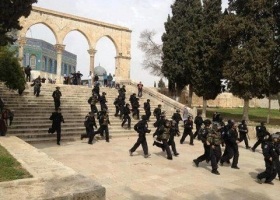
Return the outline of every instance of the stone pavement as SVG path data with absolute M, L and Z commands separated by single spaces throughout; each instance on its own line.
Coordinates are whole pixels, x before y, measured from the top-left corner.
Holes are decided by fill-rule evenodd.
M 211 173 L 211 166 L 203 161 L 198 168 L 194 166 L 192 160 L 203 153 L 201 141 L 195 140 L 195 146 L 188 145 L 189 139 L 183 145 L 179 144 L 179 138 L 176 138 L 177 151 L 181 154 L 177 157 L 174 157 L 172 161 L 166 159 L 166 154 L 160 149 L 152 145 L 153 142 L 152 135 L 148 135 L 147 137 L 150 154 L 152 154 L 150 158 L 145 159 L 143 156 L 142 146 L 139 147 L 132 157 L 129 155 L 128 151 L 136 141 L 137 137 L 133 136 L 120 138 L 112 138 L 109 144 L 102 140 L 97 141 L 92 145 L 88 145 L 86 140 L 63 143 L 60 147 L 53 143 L 49 143 L 33 144 L 37 148 L 76 171 L 95 180 L 106 188 L 106 199 L 111 200 L 124 200 L 128 199 L 135 200 L 150 200 L 168 199 L 172 200 L 189 199 L 239 199 L 258 199 L 267 200 L 279 199 L 280 193 L 280 182 L 277 177 L 274 181 L 274 185 L 262 184 L 256 183 L 255 178 L 258 173 L 264 170 L 264 162 L 259 147 L 255 153 L 245 149 L 243 144 L 240 145 L 239 170 L 233 169 L 227 165 L 218 168 L 222 175 L 218 176 Z M 249 141 L 252 146 L 255 141 Z

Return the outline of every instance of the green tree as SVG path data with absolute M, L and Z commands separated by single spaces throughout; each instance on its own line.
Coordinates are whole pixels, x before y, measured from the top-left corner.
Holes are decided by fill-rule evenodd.
M 4 46 L 8 44 L 8 43 L 12 43 L 17 39 L 13 37 L 15 36 L 9 35 L 9 33 L 15 30 L 19 30 L 22 28 L 19 23 L 19 18 L 23 16 L 28 17 L 30 13 L 32 8 L 32 4 L 37 2 L 37 0 L 1 0 L 0 5 L 0 46 Z
M 161 78 L 158 83 L 158 86 L 160 89 L 165 88 L 165 84 L 162 78 Z
M 230 56 L 224 64 L 223 73 L 224 77 L 229 81 L 230 92 L 239 97 L 244 99 L 243 115 L 243 119 L 249 120 L 248 119 L 249 100 L 254 97 L 263 98 L 269 87 L 270 81 L 271 63 L 276 46 L 274 32 L 275 21 L 272 13 L 274 1 L 253 0 L 229 0 L 229 7 L 230 13 L 223 18 L 219 25 L 220 33 L 221 37 L 228 45 L 227 51 L 224 52 Z
M 10 51 L 9 51 L 7 47 L 1 47 L 0 45 L 0 81 L 4 82 L 6 86 L 10 89 L 23 91 L 25 87 L 25 79 L 24 75 L 23 68 L 21 68 L 17 58 L 15 57 L 15 53 Z
M 197 47 L 197 51 L 195 53 L 195 61 L 196 65 L 193 65 L 192 72 L 192 81 L 193 90 L 199 97 L 203 97 L 203 116 L 206 116 L 207 100 L 215 99 L 221 91 L 222 68 L 223 54 L 223 46 L 217 36 L 217 25 L 222 16 L 221 9 L 221 0 L 203 0 L 203 22 L 201 28 L 197 31 L 196 36 L 194 45 Z
M 196 46 L 193 45 L 196 31 L 200 28 L 202 20 L 202 8 L 200 0 L 176 0 L 172 6 L 172 17 L 168 15 L 167 21 L 165 24 L 165 32 L 162 37 L 163 45 L 162 49 L 163 53 L 162 59 L 163 63 L 162 68 L 162 72 L 168 80 L 169 89 L 172 93 L 176 89 L 180 92 L 185 86 L 191 84 L 191 70 L 195 64 L 195 60 L 193 56 L 196 50 Z

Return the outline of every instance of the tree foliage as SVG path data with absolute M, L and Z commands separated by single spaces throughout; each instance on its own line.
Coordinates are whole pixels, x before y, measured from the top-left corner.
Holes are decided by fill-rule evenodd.
M 217 36 L 217 25 L 221 17 L 221 0 L 203 0 L 203 13 L 202 11 L 203 20 L 200 29 L 197 30 L 196 36 L 194 45 L 197 47 L 195 54 L 195 64 L 192 68 L 192 84 L 194 92 L 205 100 L 215 99 L 217 95 L 221 92 L 221 88 L 223 52 L 222 43 Z
M 32 8 L 32 4 L 37 2 L 37 0 L 1 0 L 0 5 L 0 46 L 4 46 L 8 44 L 8 43 L 12 43 L 17 39 L 12 36 L 7 33 L 14 31 L 12 30 L 19 30 L 22 28 L 19 23 L 19 18 L 23 16 L 28 17 L 30 13 Z
M 172 6 L 172 17 L 168 15 L 167 21 L 165 24 L 165 32 L 162 37 L 163 45 L 163 56 L 162 58 L 163 62 L 162 71 L 164 75 L 170 81 L 169 85 L 176 85 L 178 90 L 180 91 L 187 85 L 191 84 L 191 68 L 195 65 L 195 61 L 193 55 L 196 49 L 193 39 L 196 37 L 195 32 L 200 28 L 202 17 L 201 15 L 202 9 L 200 0 L 176 0 Z
M 161 88 L 161 89 L 166 87 L 164 82 L 162 78 L 161 78 L 158 83 L 158 87 Z
M 275 77 L 272 78 L 271 73 L 275 70 L 276 60 L 277 45 L 275 38 L 276 25 L 273 13 L 274 1 L 252 0 L 242 1 L 244 0 L 229 0 L 229 7 L 230 13 L 224 17 L 219 26 L 222 38 L 227 41 L 228 47 L 226 52 L 229 56 L 224 65 L 223 74 L 225 78 L 229 80 L 230 91 L 236 96 L 243 98 L 245 103 L 243 117 L 248 120 L 248 113 L 249 99 L 257 97 L 258 98 L 263 98 L 265 94 L 269 93 L 270 88 L 272 83 L 275 84 Z
M 0 45 L 0 81 L 4 82 L 6 86 L 10 89 L 23 91 L 25 86 L 25 79 L 24 75 L 23 68 L 21 68 L 17 58 L 15 57 L 15 53 L 10 51 L 9 51 L 7 47 L 1 47 Z

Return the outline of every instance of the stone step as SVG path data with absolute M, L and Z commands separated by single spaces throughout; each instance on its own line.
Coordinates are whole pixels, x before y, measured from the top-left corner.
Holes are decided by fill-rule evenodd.
M 38 128 L 47 128 L 51 126 L 51 120 L 46 120 L 44 121 L 39 121 L 41 122 L 36 121 L 36 123 L 32 122 L 30 123 L 23 123 L 19 124 L 17 123 L 13 123 L 13 125 L 8 128 L 11 130 L 19 129 Z M 62 123 L 63 125 L 63 127 L 72 127 L 83 126 L 84 124 L 84 119 L 77 119 L 77 121 L 66 121 L 66 123 Z M 114 119 L 112 120 L 110 119 L 111 124 L 108 126 L 113 128 L 117 126 L 118 128 L 122 122 L 120 119 Z M 149 126 L 152 126 L 154 122 L 154 121 L 149 123 Z M 99 123 L 97 119 L 96 122 L 97 126 L 99 126 Z M 132 120 L 132 122 L 138 122 L 138 120 Z
M 50 126 L 46 128 L 38 128 L 19 130 L 8 130 L 7 135 L 10 135 L 24 137 L 28 137 L 28 135 L 33 135 L 34 138 L 36 134 L 39 138 L 41 134 L 45 135 L 44 134 L 48 135 L 48 130 L 50 127 Z M 127 124 L 123 127 L 119 126 L 119 128 L 115 128 L 109 127 L 109 132 L 112 134 L 117 134 L 115 135 L 122 134 L 130 134 L 134 132 L 135 132 L 132 127 L 131 129 L 127 129 Z M 78 134 L 85 133 L 86 131 L 84 126 L 80 126 L 82 127 L 75 127 L 75 129 L 72 128 L 62 127 L 61 133 L 64 134 Z M 154 130 L 154 128 L 151 128 L 151 130 Z M 95 131 L 97 130 L 96 128 Z M 131 126 L 133 127 L 133 125 Z

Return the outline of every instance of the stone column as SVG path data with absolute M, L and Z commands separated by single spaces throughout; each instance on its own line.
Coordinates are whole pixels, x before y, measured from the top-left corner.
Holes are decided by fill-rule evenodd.
M 18 57 L 19 61 L 21 67 L 23 67 L 23 63 L 24 51 L 24 47 L 26 43 L 26 38 L 24 37 L 22 37 L 18 39 L 18 44 L 19 48 L 18 52 L 19 51 Z
M 62 82 L 61 70 L 62 58 L 62 54 L 65 48 L 65 45 L 61 44 L 57 44 L 56 43 L 55 48 L 57 52 L 57 74 L 56 83 L 61 84 Z
M 118 81 L 124 79 L 130 79 L 130 63 L 131 57 L 127 56 L 123 56 L 122 53 L 119 53 L 119 55 L 115 57 L 115 75 L 116 81 Z
M 94 57 L 97 51 L 98 50 L 96 50 L 92 48 L 88 50 L 88 52 L 90 56 L 90 70 L 92 74 L 91 82 L 93 85 L 94 73 Z

